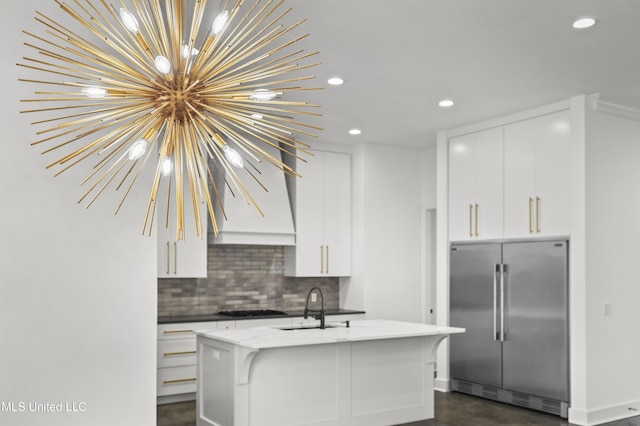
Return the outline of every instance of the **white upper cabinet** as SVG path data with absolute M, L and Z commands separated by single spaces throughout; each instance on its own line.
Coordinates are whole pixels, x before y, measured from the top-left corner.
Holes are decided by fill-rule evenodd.
M 290 196 L 293 208 L 296 233 L 296 247 L 285 247 L 285 276 L 349 276 L 351 272 L 351 155 L 343 153 L 315 151 L 315 156 L 309 159 L 308 163 L 297 161 L 292 164 L 303 177 L 288 179 Z
M 161 186 L 159 191 L 155 226 L 158 234 L 158 278 L 192 278 L 207 277 L 207 232 L 208 216 L 204 213 L 203 225 L 204 229 L 202 239 L 196 235 L 195 220 L 191 205 L 191 193 L 187 185 L 185 186 L 184 195 L 184 240 L 177 239 L 175 218 L 176 218 L 175 192 L 174 181 L 171 189 L 172 193 L 167 222 L 167 188 Z M 201 203 L 201 209 L 206 209 L 205 205 Z
M 570 173 L 571 169 L 570 112 L 565 110 L 505 125 L 504 162 L 504 237 L 515 238 L 543 236 L 564 236 L 570 234 Z
M 464 241 L 503 238 L 503 127 L 497 127 L 449 139 L 449 237 L 451 241 Z

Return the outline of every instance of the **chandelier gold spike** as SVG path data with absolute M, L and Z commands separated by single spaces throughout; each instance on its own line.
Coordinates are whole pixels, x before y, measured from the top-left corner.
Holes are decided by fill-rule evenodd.
M 31 124 L 37 127 L 38 139 L 31 145 L 41 145 L 45 155 L 59 154 L 46 168 L 53 168 L 56 176 L 78 165 L 94 161 L 91 170 L 81 184 L 88 188 L 79 201 L 89 207 L 108 187 L 123 193 L 114 213 L 119 211 L 147 165 L 155 167 L 142 232 L 152 233 L 156 211 L 175 210 L 176 238 L 185 238 L 185 214 L 190 210 L 193 215 L 196 235 L 203 238 L 208 212 L 216 235 L 220 218 L 216 218 L 214 206 L 219 205 L 226 216 L 220 193 L 224 185 L 263 214 L 242 179 L 255 180 L 265 191 L 269 189 L 259 181 L 259 167 L 275 167 L 292 176 L 299 176 L 281 157 L 287 154 L 299 159 L 312 153 L 298 137 L 316 137 L 320 127 L 306 123 L 306 119 L 318 117 L 317 107 L 291 95 L 321 88 L 302 86 L 316 77 L 302 73 L 320 63 L 310 61 L 318 52 L 307 53 L 297 45 L 309 35 L 297 33 L 305 19 L 288 24 L 291 8 L 284 8 L 285 0 L 117 0 L 118 4 L 110 4 L 105 0 L 75 0 L 71 3 L 54 0 L 64 13 L 55 15 L 54 19 L 37 10 L 35 19 L 43 31 L 22 31 L 29 38 L 24 44 L 30 51 L 18 65 L 29 75 L 19 81 L 50 89 L 36 89 L 34 98 L 21 100 L 24 104 L 39 105 L 20 112 L 39 116 Z M 279 149 L 280 157 L 270 154 L 272 147 Z M 169 195 L 160 201 L 160 193 Z

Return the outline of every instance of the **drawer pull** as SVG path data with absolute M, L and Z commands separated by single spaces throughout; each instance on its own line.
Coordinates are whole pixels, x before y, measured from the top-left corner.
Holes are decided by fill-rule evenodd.
M 193 333 L 193 330 L 167 330 L 163 332 L 165 333 L 163 334 L 171 334 L 188 333 Z
M 192 351 L 173 352 L 164 353 L 163 355 L 166 357 L 167 356 L 171 356 L 190 355 L 194 355 L 198 352 L 195 350 Z
M 187 382 L 195 382 L 196 380 L 196 378 L 187 378 L 183 379 L 169 380 L 163 381 L 163 384 L 167 385 L 168 384 L 184 383 Z

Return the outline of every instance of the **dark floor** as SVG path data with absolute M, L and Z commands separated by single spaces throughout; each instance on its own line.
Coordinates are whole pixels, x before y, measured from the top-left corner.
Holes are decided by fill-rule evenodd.
M 482 399 L 457 393 L 449 393 L 435 392 L 435 419 L 410 423 L 402 426 L 497 426 L 501 425 L 518 426 L 572 426 L 567 421 L 555 416 Z M 173 404 L 159 405 L 157 411 L 157 426 L 195 426 L 195 402 L 186 402 Z M 605 426 L 640 426 L 640 416 L 608 423 Z

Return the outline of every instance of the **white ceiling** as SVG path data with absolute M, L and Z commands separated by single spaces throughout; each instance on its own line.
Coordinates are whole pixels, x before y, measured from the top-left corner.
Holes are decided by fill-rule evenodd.
M 367 143 L 393 144 L 412 147 L 425 147 L 435 143 L 437 131 L 455 127 L 567 99 L 576 95 L 600 92 L 602 98 L 640 109 L 640 24 L 640 0 L 290 0 L 284 4 L 293 8 L 292 15 L 309 19 L 302 28 L 311 35 L 304 43 L 305 51 L 319 50 L 321 65 L 311 70 L 319 78 L 312 84 L 326 86 L 322 91 L 305 92 L 309 102 L 320 104 L 322 114 L 320 140 L 340 144 Z M 599 23 L 591 29 L 579 31 L 571 29 L 572 20 L 585 15 L 596 17 Z M 343 76 L 345 84 L 339 87 L 327 86 L 326 79 L 335 75 Z M 453 98 L 457 105 L 447 110 L 438 107 L 437 102 L 443 98 Z M 363 133 L 356 137 L 347 134 L 351 127 L 361 128 Z

